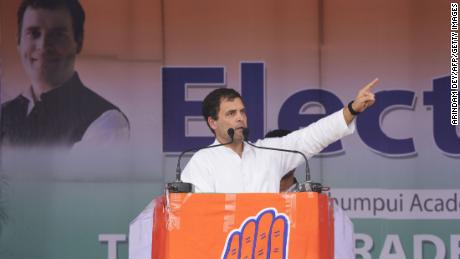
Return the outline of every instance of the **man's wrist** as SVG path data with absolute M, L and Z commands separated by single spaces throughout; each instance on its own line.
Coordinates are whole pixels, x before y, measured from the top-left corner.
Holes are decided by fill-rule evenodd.
M 350 111 L 351 114 L 355 116 L 359 114 L 360 112 L 357 111 L 353 109 L 352 105 L 354 101 L 350 101 L 348 104 L 348 106 L 347 106 L 349 111 Z

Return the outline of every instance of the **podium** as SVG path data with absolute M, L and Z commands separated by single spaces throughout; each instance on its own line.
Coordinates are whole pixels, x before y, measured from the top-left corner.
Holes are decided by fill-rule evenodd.
M 170 194 L 157 198 L 131 223 L 130 228 L 129 259 L 224 258 L 287 258 L 330 259 L 334 258 L 334 228 L 333 209 L 326 195 L 312 192 L 296 193 L 230 194 Z

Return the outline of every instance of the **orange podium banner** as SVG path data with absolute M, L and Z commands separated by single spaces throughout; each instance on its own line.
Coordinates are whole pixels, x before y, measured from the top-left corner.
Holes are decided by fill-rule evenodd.
M 334 253 L 333 209 L 326 194 L 310 193 L 254 194 L 171 194 L 157 198 L 154 207 L 152 239 L 152 259 L 203 258 L 242 259 L 246 258 L 295 259 L 333 259 Z

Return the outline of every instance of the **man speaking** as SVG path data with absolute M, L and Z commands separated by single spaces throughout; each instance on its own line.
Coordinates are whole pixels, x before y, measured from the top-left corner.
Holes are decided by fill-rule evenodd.
M 229 88 L 220 88 L 211 92 L 203 101 L 202 112 L 208 126 L 216 138 L 213 145 L 231 142 L 230 144 L 201 150 L 195 153 L 183 171 L 182 180 L 193 184 L 196 192 L 241 193 L 279 192 L 279 183 L 284 174 L 300 165 L 303 161 L 302 157 L 297 154 L 259 149 L 252 147 L 244 142 L 244 133 L 247 126 L 247 118 L 243 101 L 239 93 Z M 354 119 L 357 114 L 364 111 L 376 101 L 371 89 L 379 80 L 375 79 L 360 90 L 355 99 L 342 109 L 302 129 L 293 132 L 285 137 L 277 138 L 270 138 L 256 141 L 254 145 L 301 151 L 309 158 L 320 152 L 330 144 L 354 132 L 355 125 Z M 234 134 L 229 134 L 229 128 L 234 129 Z

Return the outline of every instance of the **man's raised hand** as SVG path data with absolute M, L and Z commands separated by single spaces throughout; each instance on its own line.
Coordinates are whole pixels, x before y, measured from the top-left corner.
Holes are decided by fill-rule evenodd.
M 375 100 L 375 96 L 373 92 L 372 91 L 373 87 L 378 83 L 379 79 L 375 78 L 374 80 L 362 88 L 358 93 L 352 105 L 353 110 L 357 112 L 362 112 L 369 107 L 374 104 Z
M 352 107 L 353 113 L 349 108 L 349 106 L 346 106 L 343 110 L 343 115 L 345 120 L 347 124 L 350 124 L 353 120 L 355 114 L 362 112 L 375 103 L 375 96 L 373 92 L 372 91 L 373 87 L 378 83 L 379 79 L 375 78 L 374 80 L 362 88 L 358 93 L 356 97 L 351 104 L 351 109 Z

